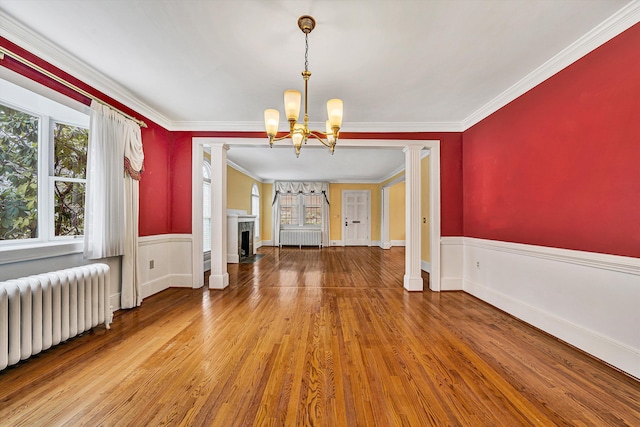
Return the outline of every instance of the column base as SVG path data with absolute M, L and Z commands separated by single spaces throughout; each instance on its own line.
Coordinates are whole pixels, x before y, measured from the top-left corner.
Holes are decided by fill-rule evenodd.
M 229 284 L 229 277 L 228 273 L 223 273 L 225 274 L 217 275 L 210 275 L 209 280 L 209 289 L 221 289 L 219 290 L 226 288 Z
M 408 291 L 423 291 L 424 286 L 422 277 L 413 277 L 406 275 L 404 277 L 404 288 Z

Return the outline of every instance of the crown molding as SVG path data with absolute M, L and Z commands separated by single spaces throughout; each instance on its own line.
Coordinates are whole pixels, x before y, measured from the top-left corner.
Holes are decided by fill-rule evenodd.
M 462 121 L 462 131 L 466 130 L 533 88 L 594 50 L 640 21 L 640 0 L 634 0 L 573 43 L 500 94 Z
M 0 28 L 2 36 L 24 49 L 80 80 L 84 83 L 112 98 L 139 114 L 168 129 L 171 123 L 168 118 L 141 101 L 129 91 L 122 86 L 86 64 L 81 60 L 57 46 L 5 13 L 0 10 Z
M 253 173 L 231 161 L 231 160 L 227 159 L 227 165 L 238 171 L 251 178 L 261 183 L 264 183 L 264 180 Z
M 461 122 L 400 122 L 396 123 L 392 122 L 384 122 L 380 123 L 368 122 L 348 122 L 341 128 L 341 132 L 378 132 L 382 133 L 397 132 L 461 132 L 463 127 Z M 172 121 L 167 129 L 173 131 L 217 131 L 219 132 L 230 131 L 264 132 L 264 122 L 249 122 L 231 121 L 227 122 L 213 121 Z M 323 123 L 310 122 L 308 126 L 312 129 L 324 130 L 325 124 Z M 288 129 L 288 123 L 281 123 L 279 129 Z

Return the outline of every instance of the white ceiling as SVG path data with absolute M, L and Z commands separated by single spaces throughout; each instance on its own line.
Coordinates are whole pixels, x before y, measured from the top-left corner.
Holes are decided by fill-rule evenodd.
M 263 130 L 263 109 L 282 108 L 282 92 L 289 88 L 302 90 L 301 72 L 304 68 L 304 36 L 297 26 L 297 17 L 308 13 L 317 19 L 317 27 L 309 36 L 309 116 L 317 129 L 326 118 L 325 101 L 336 96 L 345 100 L 343 131 L 460 131 L 479 120 L 496 99 L 525 80 L 559 54 L 601 27 L 603 22 L 624 8 L 637 10 L 637 0 L 345 0 L 339 1 L 277 0 L 0 0 L 0 25 L 3 36 L 28 49 L 171 130 Z M 279 163 L 280 156 L 271 156 L 268 150 L 253 158 L 238 148 L 233 160 L 262 179 L 294 173 L 311 173 L 322 160 L 303 166 L 304 152 L 328 155 L 320 150 L 303 148 L 300 159 Z M 333 163 L 323 166 L 326 173 L 316 172 L 317 178 L 333 179 L 337 174 L 371 176 L 371 168 L 358 169 L 364 161 L 373 162 L 374 152 L 343 151 L 354 155 L 343 169 L 330 166 L 339 164 L 338 149 Z M 375 150 L 382 159 L 393 163 L 389 168 L 375 167 L 381 171 L 398 167 L 389 152 Z

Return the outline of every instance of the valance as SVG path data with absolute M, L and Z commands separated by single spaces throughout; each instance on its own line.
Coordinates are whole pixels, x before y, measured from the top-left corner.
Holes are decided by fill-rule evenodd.
M 285 181 L 276 181 L 274 184 L 274 198 L 272 203 L 272 207 L 275 203 L 279 194 L 293 193 L 298 194 L 317 194 L 322 193 L 328 206 L 329 202 L 327 195 L 329 184 L 326 182 L 307 182 Z

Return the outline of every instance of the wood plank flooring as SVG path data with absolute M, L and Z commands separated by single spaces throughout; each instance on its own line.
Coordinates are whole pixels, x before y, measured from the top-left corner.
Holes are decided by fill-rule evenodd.
M 447 425 L 474 426 L 599 426 L 640 425 L 640 383 L 463 292 L 409 293 L 403 290 L 404 252 L 400 247 L 385 251 L 375 248 L 331 248 L 325 249 L 261 248 L 265 256 L 256 263 L 229 265 L 230 286 L 222 291 L 203 289 L 170 289 L 146 299 L 140 308 L 117 313 L 111 330 L 96 329 L 0 373 L 0 425 L 15 426 L 56 425 L 125 426 L 163 425 L 208 426 L 434 426 Z

